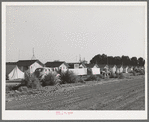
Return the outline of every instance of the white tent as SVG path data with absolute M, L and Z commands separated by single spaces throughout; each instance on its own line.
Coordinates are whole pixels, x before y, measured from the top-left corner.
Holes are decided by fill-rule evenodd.
M 17 66 L 9 73 L 8 78 L 9 76 L 9 80 L 19 79 L 23 79 L 24 77 L 24 72 L 22 72 Z

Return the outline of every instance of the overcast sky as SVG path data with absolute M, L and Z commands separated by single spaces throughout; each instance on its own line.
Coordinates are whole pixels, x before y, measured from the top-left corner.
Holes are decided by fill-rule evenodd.
M 7 6 L 6 13 L 6 61 L 28 60 L 32 59 L 32 49 L 34 48 L 36 58 L 44 63 L 48 61 L 59 60 L 69 62 L 74 62 L 79 60 L 79 54 L 89 62 L 92 58 L 94 56 L 98 54 L 106 54 L 109 56 L 120 56 L 125 55 L 131 57 L 135 56 L 137 57 L 144 57 L 145 25 L 145 8 L 142 6 Z

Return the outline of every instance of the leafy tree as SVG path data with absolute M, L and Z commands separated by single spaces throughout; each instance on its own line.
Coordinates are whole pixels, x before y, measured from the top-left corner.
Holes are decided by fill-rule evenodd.
M 113 56 L 108 56 L 108 64 L 113 65 L 114 64 L 114 60 Z
M 101 58 L 102 56 L 102 64 L 107 64 L 108 62 L 108 60 L 107 55 L 103 54 L 102 54 Z
M 121 57 L 117 56 L 115 56 L 114 59 L 114 64 L 119 65 L 121 64 Z
M 137 57 L 132 57 L 131 60 L 131 65 L 136 66 L 138 65 L 138 62 Z
M 141 57 L 139 58 L 138 59 L 139 66 L 144 66 L 144 59 Z
M 137 57 L 128 58 L 130 57 L 128 56 L 121 55 L 123 56 L 119 57 L 121 56 L 114 56 L 116 57 L 110 56 L 105 55 L 107 54 L 101 54 L 103 55 L 97 54 L 99 55 L 95 55 L 90 61 L 90 63 L 94 64 L 98 63 L 99 64 L 104 64 L 115 65 L 113 64 L 118 65 L 123 65 L 121 64 L 126 65 L 130 65 L 135 66 L 139 65 L 140 66 L 144 66 L 145 62 L 145 61 L 141 56 L 137 61 Z
M 102 58 L 100 54 L 99 54 L 95 56 L 90 60 L 90 63 L 95 64 L 97 63 L 100 64 L 102 63 Z
M 124 56 L 124 54 L 121 59 L 122 59 L 122 64 L 125 65 L 130 65 L 130 58 L 128 56 Z

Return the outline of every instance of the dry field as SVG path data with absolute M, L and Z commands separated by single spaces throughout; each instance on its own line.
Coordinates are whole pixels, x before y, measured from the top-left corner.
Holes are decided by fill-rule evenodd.
M 134 76 L 124 75 L 127 76 L 123 79 L 112 79 L 100 81 L 94 81 L 88 82 L 85 84 L 77 83 L 79 84 L 68 84 L 60 86 L 55 87 L 46 87 L 38 92 L 38 94 L 34 94 L 23 96 L 17 97 L 11 101 L 7 101 L 6 104 L 6 110 L 145 110 L 145 80 L 144 75 Z

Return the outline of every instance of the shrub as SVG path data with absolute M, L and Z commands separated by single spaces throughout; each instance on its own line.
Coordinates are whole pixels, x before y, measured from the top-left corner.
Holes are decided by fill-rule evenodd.
M 100 78 L 103 79 L 104 78 L 102 74 L 96 75 Z
M 67 70 L 66 72 L 61 72 L 60 77 L 61 82 L 62 84 L 69 83 L 73 83 L 77 82 L 77 78 L 79 78 L 72 72 Z
M 85 80 L 88 81 L 96 81 L 96 76 L 91 74 L 92 75 L 88 75 L 90 76 Z
M 140 75 L 145 75 L 145 71 L 143 70 L 141 70 L 139 71 Z
M 6 84 L 6 92 L 12 91 L 14 86 L 13 84 L 13 86 L 11 85 L 7 86 Z
M 134 70 L 133 72 L 133 76 L 136 76 L 137 74 Z
M 125 77 L 123 73 L 122 73 L 120 73 L 118 77 L 120 79 L 126 78 Z
M 77 81 L 77 82 L 84 83 L 85 83 L 85 80 L 81 77 L 83 76 L 78 76 Z
M 62 70 L 61 69 L 57 70 L 56 68 L 56 72 L 59 74 L 63 73 L 62 72 Z
M 23 81 L 22 80 L 22 85 L 24 85 L 28 87 L 29 88 L 31 88 L 35 89 L 40 87 L 41 85 L 40 81 L 39 80 L 35 75 L 36 74 L 30 74 L 29 72 L 25 72 L 25 77 Z
M 89 75 L 89 77 L 85 80 L 88 81 L 100 81 L 101 80 L 99 75 Z
M 45 76 L 43 80 L 40 82 L 42 82 L 42 86 L 56 85 L 56 84 L 60 83 L 60 79 L 57 73 L 49 73 L 49 74 Z
M 23 92 L 28 92 L 28 88 L 26 86 L 22 86 L 18 88 L 18 91 Z
M 111 73 L 110 78 L 116 78 L 118 76 L 114 73 Z

